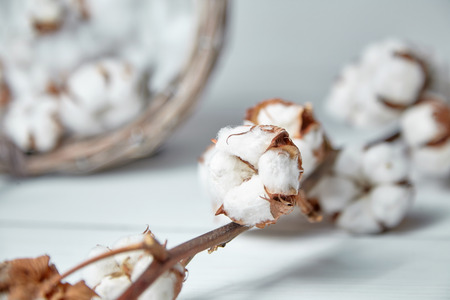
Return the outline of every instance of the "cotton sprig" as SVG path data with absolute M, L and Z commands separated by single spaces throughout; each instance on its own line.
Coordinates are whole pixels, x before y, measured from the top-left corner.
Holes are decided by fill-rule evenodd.
M 49 151 L 55 148 L 61 137 L 62 133 L 62 128 L 58 116 L 58 100 L 55 96 L 42 94 L 44 95 L 31 95 L 16 99 L 9 106 L 3 122 L 3 128 L 6 135 L 21 149 L 26 152 L 30 151 L 45 152 Z
M 281 215 L 289 213 L 296 204 L 303 206 L 304 212 L 313 218 L 317 218 L 314 211 L 300 196 L 300 179 L 303 172 L 301 155 L 298 149 L 289 137 L 287 131 L 279 127 L 268 125 L 245 125 L 232 128 L 227 127 L 220 130 L 214 145 L 209 148 L 203 156 L 200 163 L 200 173 L 203 181 L 214 203 L 216 214 L 224 214 L 234 221 L 242 225 L 262 227 L 276 222 Z
M 323 176 L 308 196 L 312 201 L 316 201 L 324 214 L 331 216 L 339 227 L 354 233 L 364 234 L 377 233 L 393 228 L 401 222 L 411 205 L 413 198 L 413 189 L 408 180 L 408 162 L 405 156 L 404 149 L 398 145 L 390 143 L 380 143 L 368 148 L 357 146 L 345 147 L 338 156 L 331 173 Z
M 435 88 L 442 79 L 436 59 L 432 53 L 416 45 L 395 39 L 391 39 L 369 45 L 363 52 L 360 59 L 354 63 L 345 66 L 332 87 L 326 103 L 330 113 L 339 119 L 356 126 L 365 127 L 380 126 L 396 122 L 404 110 L 417 102 L 424 91 L 430 88 Z
M 403 115 L 401 119 L 401 133 L 405 142 L 409 146 L 411 159 L 419 174 L 436 177 L 447 177 L 450 173 L 450 105 L 443 99 L 435 95 L 427 95 L 422 98 L 418 104 L 408 109 Z
M 255 106 L 247 110 L 244 123 L 254 125 L 274 125 L 284 128 L 288 133 L 293 142 L 299 148 L 302 158 L 302 165 L 304 169 L 304 176 L 310 174 L 323 159 L 326 154 L 327 146 L 327 141 L 322 126 L 315 118 L 313 113 L 313 109 L 311 104 L 302 105 L 280 99 L 270 99 L 259 103 Z
M 92 299 L 112 300 L 117 298 L 144 272 L 154 259 L 150 253 L 143 250 L 138 251 L 123 253 L 102 260 L 91 265 L 84 269 L 83 278 L 88 286 L 92 288 L 99 296 Z M 174 300 L 180 291 L 185 275 L 185 268 L 177 263 L 173 268 L 163 274 L 146 290 L 142 294 L 138 299 L 143 300 Z M 110 252 L 115 249 L 142 242 L 145 235 L 128 236 L 119 240 L 110 248 L 98 245 L 89 252 L 89 257 L 95 257 L 101 254 Z
M 104 59 L 92 63 L 88 63 L 82 66 L 78 69 L 68 78 L 66 91 L 62 96 L 60 110 L 61 118 L 65 127 L 75 134 L 82 136 L 89 136 L 101 133 L 118 127 L 129 121 L 138 115 L 143 104 L 141 96 L 139 92 L 139 77 L 134 68 L 130 65 L 123 61 L 116 59 Z

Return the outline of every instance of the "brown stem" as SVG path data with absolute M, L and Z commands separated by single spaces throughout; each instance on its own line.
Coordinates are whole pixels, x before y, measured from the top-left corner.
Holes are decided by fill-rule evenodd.
M 162 274 L 171 268 L 177 263 L 183 260 L 191 257 L 200 252 L 215 246 L 225 244 L 237 236 L 250 228 L 251 227 L 243 226 L 233 222 L 214 230 L 188 241 L 168 251 L 168 256 L 165 261 L 154 260 L 146 270 L 141 275 L 117 300 L 132 300 L 136 299 Z

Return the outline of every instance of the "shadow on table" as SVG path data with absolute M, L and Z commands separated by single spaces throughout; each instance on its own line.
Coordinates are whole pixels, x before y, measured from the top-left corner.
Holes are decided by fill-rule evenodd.
M 285 267 L 273 272 L 268 271 L 262 276 L 242 281 L 226 284 L 219 288 L 191 297 L 181 297 L 185 300 L 222 299 L 272 299 L 277 296 L 283 299 L 298 299 L 304 292 L 330 296 L 330 289 L 339 289 L 343 292 L 350 292 L 354 295 L 355 289 L 362 289 L 365 283 L 372 284 L 374 280 L 382 278 L 400 268 L 407 263 L 407 259 L 402 257 L 402 250 L 398 249 L 393 251 L 394 247 L 388 247 L 381 250 L 372 243 L 359 242 L 351 243 L 343 241 L 323 252 L 317 253 L 305 260 L 300 261 L 296 264 Z M 284 255 L 289 255 L 289 253 L 280 254 L 280 258 Z

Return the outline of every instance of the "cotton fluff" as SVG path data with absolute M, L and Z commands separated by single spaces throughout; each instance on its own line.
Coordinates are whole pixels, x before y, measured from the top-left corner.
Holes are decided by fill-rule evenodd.
M 297 201 L 303 201 L 299 196 L 300 179 L 302 172 L 301 157 L 298 149 L 291 140 L 287 132 L 282 128 L 270 125 L 245 125 L 236 127 L 227 127 L 220 130 L 215 145 L 209 147 L 201 159 L 199 169 L 203 184 L 214 203 L 216 214 L 224 214 L 241 225 L 262 227 L 266 225 L 275 223 L 281 215 L 289 213 Z
M 286 195 L 296 194 L 300 186 L 299 179 L 300 179 L 301 171 L 299 167 L 298 160 L 293 157 L 292 158 L 290 153 L 283 149 L 278 149 L 270 149 L 262 154 L 259 160 L 259 175 L 263 184 L 270 193 L 275 194 L 288 194 Z
M 363 51 L 359 60 L 344 67 L 331 89 L 326 101 L 327 110 L 338 119 L 359 127 L 371 127 L 384 126 L 396 122 L 404 109 L 416 103 L 425 88 L 433 84 L 432 79 L 439 82 L 443 74 L 434 74 L 433 78 L 429 77 L 433 63 L 431 55 L 420 47 L 397 39 L 389 39 L 378 43 L 371 44 Z
M 313 189 L 307 196 L 311 199 L 317 200 L 323 212 L 328 215 L 333 217 L 337 226 L 353 233 L 362 234 L 378 233 L 397 226 L 405 216 L 412 203 L 413 196 L 412 187 L 408 181 L 408 162 L 402 146 L 398 144 L 385 142 L 374 145 L 368 148 L 356 145 L 345 148 L 340 152 L 330 173 L 322 177 Z
M 27 0 L 27 13 L 30 19 L 30 22 L 34 29 L 39 32 L 44 33 L 50 32 L 58 29 L 63 21 L 64 14 L 63 5 L 62 1 L 58 0 Z
M 365 176 L 372 184 L 376 184 L 394 182 L 400 182 L 406 180 L 408 175 L 408 161 L 404 159 L 406 154 L 402 147 L 394 147 L 386 143 L 380 143 L 382 144 L 375 145 L 366 150 L 363 159 L 362 169 Z
M 431 102 L 424 102 L 416 105 L 407 110 L 402 116 L 400 126 L 401 124 L 402 135 L 408 145 L 412 147 L 418 147 L 423 146 L 445 134 L 446 129 L 444 124 L 439 123 L 435 116 L 439 107 L 435 107 Z
M 280 99 L 270 99 L 261 102 L 246 111 L 245 124 L 258 125 L 274 125 L 285 129 L 289 134 L 293 142 L 299 149 L 301 153 L 303 166 L 306 175 L 310 174 L 322 160 L 325 154 L 325 136 L 321 124 L 314 118 L 312 106 L 310 104 L 302 105 Z
M 57 116 L 58 110 L 58 99 L 49 95 L 37 95 L 19 98 L 12 102 L 5 115 L 3 125 L 5 133 L 14 144 L 24 151 L 29 151 L 46 152 L 55 148 L 61 137 L 62 131 L 60 123 Z
M 382 63 L 373 75 L 373 84 L 374 94 L 392 104 L 402 106 L 409 106 L 416 102 L 418 96 L 425 83 L 426 75 L 422 66 L 417 60 L 411 59 L 395 54 L 382 62 Z
M 83 278 L 88 286 L 94 289 L 99 297 L 93 299 L 113 300 L 122 294 L 133 282 L 137 280 L 154 259 L 150 254 L 143 251 L 134 251 L 115 255 L 115 256 L 101 260 L 85 268 L 83 274 Z M 185 270 L 179 263 L 170 270 L 161 275 L 138 299 L 141 300 L 171 300 L 175 298 L 181 290 L 181 286 L 184 278 Z M 112 249 L 121 248 L 136 243 L 141 242 L 144 236 L 143 234 L 123 237 L 113 245 Z M 109 248 L 102 246 L 96 246 L 89 254 L 90 258 L 106 252 L 111 251 Z
M 421 102 L 407 110 L 402 117 L 401 122 L 401 133 L 406 143 L 410 148 L 411 157 L 416 171 L 420 176 L 447 177 L 450 173 L 450 105 L 436 95 L 429 95 L 420 101 Z
M 401 185 L 389 183 L 390 184 L 382 184 L 375 187 L 369 194 L 370 200 L 371 211 L 377 220 L 385 227 L 392 228 L 398 225 L 402 220 L 404 216 L 404 212 L 412 205 L 412 191 L 408 185 Z
M 138 91 L 139 79 L 132 67 L 125 62 L 115 59 L 104 59 L 97 62 L 85 64 L 78 69 L 71 75 L 67 81 L 67 92 L 62 98 L 60 111 L 63 124 L 72 132 L 81 136 L 88 136 L 104 132 L 118 127 L 137 116 L 142 106 L 142 101 L 141 96 Z
M 435 178 L 447 178 L 450 174 L 450 138 L 447 141 L 439 145 L 434 146 L 430 147 L 423 147 L 415 148 L 411 149 L 411 153 L 412 161 L 416 171 L 419 173 L 419 177 L 428 176 Z

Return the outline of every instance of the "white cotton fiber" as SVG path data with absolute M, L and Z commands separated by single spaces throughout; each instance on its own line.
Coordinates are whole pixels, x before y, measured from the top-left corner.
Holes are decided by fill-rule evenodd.
M 258 124 L 263 125 L 273 125 L 278 126 L 284 128 L 288 132 L 291 137 L 295 137 L 299 135 L 301 124 L 301 115 L 305 109 L 299 105 L 287 105 L 280 103 L 276 103 L 274 104 L 266 106 L 260 110 L 257 118 Z
M 370 204 L 371 210 L 377 220 L 388 228 L 392 228 L 396 226 L 401 222 L 412 204 L 412 191 L 411 187 L 392 184 L 384 184 L 375 187 L 370 193 Z
M 408 145 L 412 147 L 416 147 L 423 146 L 434 139 L 434 138 L 440 134 L 441 130 L 440 126 L 434 116 L 435 109 L 431 103 L 423 103 L 412 107 L 405 111 L 401 118 L 401 129 L 402 135 Z
M 419 63 L 394 55 L 390 59 L 383 61 L 379 66 L 373 75 L 372 82 L 375 94 L 391 103 L 399 105 L 403 105 L 407 106 L 412 104 L 416 101 L 425 81 L 425 74 Z
M 372 184 L 385 183 L 396 183 L 406 179 L 409 171 L 408 162 L 402 148 L 391 143 L 381 143 L 369 148 L 365 153 L 363 159 L 363 170 L 364 174 Z
M 423 176 L 440 177 L 446 177 L 450 175 L 450 139 L 441 145 L 430 147 L 415 148 L 411 149 L 411 155 L 414 165 L 415 169 Z
M 120 268 L 116 261 L 113 257 L 108 257 L 92 264 L 83 269 L 83 278 L 88 286 L 92 288 L 99 284 L 104 277 L 110 274 L 120 271 Z M 110 251 L 110 249 L 104 246 L 98 245 L 92 249 L 89 253 L 87 258 L 91 258 Z
M 320 206 L 324 213 L 328 215 L 331 215 L 342 210 L 350 203 L 356 199 L 362 192 L 361 187 L 351 180 L 347 178 L 343 177 L 326 175 L 321 179 L 308 196 L 311 198 L 316 198 L 319 200 Z
M 249 226 L 253 226 L 268 221 L 274 220 L 270 210 L 270 202 L 264 199 L 269 197 L 265 192 L 263 183 L 258 175 L 254 175 L 251 179 L 232 189 L 227 193 L 224 199 L 223 204 L 228 216 L 233 219 L 241 222 Z
M 113 300 L 120 296 L 130 285 L 131 283 L 130 279 L 125 275 L 118 276 L 114 276 L 110 275 L 105 277 L 95 288 L 94 290 L 102 300 Z
M 207 165 L 208 170 L 207 179 L 209 187 L 214 199 L 217 199 L 218 204 L 222 204 L 222 200 L 229 190 L 239 185 L 244 181 L 249 180 L 256 172 L 243 162 L 237 157 L 221 151 L 215 151 L 212 155 L 209 160 L 205 162 Z
M 338 217 L 336 221 L 337 226 L 342 228 L 350 232 L 358 234 L 370 234 L 377 233 L 381 232 L 383 228 L 377 221 L 371 209 L 369 199 L 366 195 L 362 198 L 358 199 L 350 205 L 345 208 Z
M 32 96 L 18 98 L 11 104 L 6 114 L 3 125 L 6 135 L 20 148 L 24 151 L 31 151 L 46 152 L 52 150 L 56 145 L 61 136 L 61 128 L 57 119 L 58 102 L 56 98 L 51 96 L 38 95 Z
M 219 132 L 216 147 L 220 150 L 239 157 L 253 165 L 254 167 L 258 168 L 258 161 L 260 157 L 267 149 L 270 145 L 273 139 L 278 133 L 265 131 L 264 127 L 256 126 L 238 126 L 233 128 L 229 127 L 222 128 Z
M 262 182 L 269 192 L 273 194 L 296 195 L 298 194 L 300 175 L 301 173 L 299 169 L 297 158 L 291 158 L 289 153 L 279 148 L 268 149 L 260 158 L 258 163 L 259 167 L 259 175 Z

